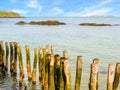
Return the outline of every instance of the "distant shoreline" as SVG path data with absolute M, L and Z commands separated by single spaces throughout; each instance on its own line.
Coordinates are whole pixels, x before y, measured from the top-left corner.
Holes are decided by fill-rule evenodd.
M 19 13 L 11 11 L 0 11 L 0 18 L 25 18 L 19 14 Z

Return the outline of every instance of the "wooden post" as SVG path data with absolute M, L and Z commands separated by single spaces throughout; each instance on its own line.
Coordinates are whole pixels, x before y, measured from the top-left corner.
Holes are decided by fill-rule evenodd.
M 113 84 L 114 72 L 115 65 L 113 64 L 109 64 L 108 66 L 108 70 L 107 83 L 107 90 L 113 90 Z
M 64 62 L 65 58 L 63 57 L 61 57 L 60 60 L 60 78 L 59 76 L 60 81 L 60 85 L 58 86 L 60 86 L 59 90 L 65 90 L 65 81 L 64 68 Z
M 118 86 L 120 82 L 120 63 L 118 63 L 116 64 L 115 75 L 113 83 L 113 90 L 119 90 L 118 87 Z
M 8 63 L 9 51 L 9 47 L 8 42 L 5 42 L 6 52 L 6 64 L 5 69 L 7 73 L 8 70 Z
M 24 70 L 23 66 L 22 55 L 20 43 L 17 43 L 17 51 L 19 62 L 20 73 L 19 82 L 20 87 L 21 86 L 23 81 L 24 75 Z
M 35 84 L 36 84 L 36 72 L 37 62 L 38 50 L 36 47 L 34 50 L 34 61 L 32 74 L 32 83 Z
M 26 56 L 26 61 L 27 69 L 28 79 L 30 82 L 32 78 L 31 69 L 30 56 L 30 49 L 28 45 L 25 46 Z
M 97 58 L 93 59 L 93 63 L 97 65 L 96 68 L 97 66 L 97 70 L 96 83 L 96 90 L 98 90 L 98 70 L 99 64 L 99 60 L 100 59 Z
M 13 72 L 13 61 L 14 63 L 13 56 L 13 52 L 14 54 L 13 49 L 13 44 L 14 43 L 10 42 L 10 71 L 12 76 Z
M 39 74 L 39 79 L 41 82 L 42 78 L 42 64 L 43 52 L 41 47 L 39 47 L 38 50 L 38 62 Z
M 43 57 L 41 61 L 43 62 L 41 62 L 42 64 L 42 68 L 41 66 L 42 70 L 42 88 L 44 88 L 45 84 L 45 67 L 46 55 L 46 49 L 44 47 L 43 52 Z
M 48 54 L 46 55 L 45 68 L 45 77 L 44 90 L 49 90 L 49 66 L 51 55 L 52 54 Z
M 2 67 L 2 72 L 5 73 L 4 70 L 4 42 L 2 41 L 0 41 L 0 67 Z
M 96 63 L 92 63 L 91 66 L 90 81 L 89 86 L 89 90 L 97 90 L 97 80 L 98 68 L 98 64 Z
M 54 75 L 54 55 L 51 55 L 50 60 L 50 71 L 49 75 L 50 73 L 49 84 L 49 90 L 55 90 Z
M 69 65 L 69 59 L 67 51 L 65 51 L 67 50 L 63 51 L 63 55 L 65 59 L 64 62 L 64 67 L 65 81 L 65 90 L 71 90 L 72 89 L 71 86 L 71 75 Z
M 17 43 L 16 42 L 12 43 L 14 44 L 14 57 L 13 70 L 13 75 L 16 76 L 17 74 Z
M 56 54 L 55 57 L 54 70 L 54 74 L 55 86 L 55 90 L 59 90 L 60 86 L 60 55 Z
M 82 72 L 82 56 L 78 56 L 77 58 L 76 71 L 76 77 L 75 86 L 75 90 L 80 90 L 80 85 Z

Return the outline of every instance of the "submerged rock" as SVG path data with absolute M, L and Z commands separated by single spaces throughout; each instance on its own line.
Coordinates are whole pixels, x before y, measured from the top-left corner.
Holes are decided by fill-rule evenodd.
M 110 24 L 103 24 L 91 23 L 82 23 L 79 25 L 84 26 L 113 26 Z
M 21 25 L 23 25 L 27 24 L 27 23 L 23 21 L 20 21 L 15 24 Z

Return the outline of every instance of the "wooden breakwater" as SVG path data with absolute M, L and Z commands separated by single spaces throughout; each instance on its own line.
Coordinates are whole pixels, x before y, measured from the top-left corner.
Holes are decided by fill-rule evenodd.
M 34 48 L 34 57 L 33 66 L 32 66 L 31 67 L 30 49 L 28 45 L 25 46 L 26 58 L 26 63 L 28 82 L 29 82 L 33 85 L 35 85 L 37 80 L 37 76 L 36 74 L 38 71 L 39 75 L 39 81 L 42 87 L 42 90 L 72 90 L 71 81 L 71 74 L 69 64 L 69 56 L 66 50 L 63 51 L 63 56 L 58 55 L 60 54 L 55 54 L 55 48 L 52 46 L 47 45 L 45 48 L 40 47 L 36 48 Z M 11 77 L 16 77 L 18 73 L 17 72 L 17 65 L 19 68 L 19 87 L 24 86 L 24 90 L 28 90 L 28 85 L 23 81 L 25 74 L 23 63 L 22 51 L 20 43 L 16 42 L 6 42 L 0 41 L 0 73 L 4 76 L 8 75 L 8 70 L 9 68 Z M 120 63 L 116 63 L 116 65 L 114 64 L 109 64 L 108 66 L 107 85 L 107 90 L 119 90 L 118 87 L 120 80 Z M 91 90 L 99 90 L 99 85 L 98 80 L 99 76 L 99 59 L 95 58 L 92 63 L 91 65 L 90 72 L 90 77 L 88 81 L 88 89 Z M 75 85 L 74 90 L 80 90 L 81 81 L 82 69 L 82 56 L 77 56 L 76 70 L 76 74 Z M 19 62 L 19 64 L 16 63 Z M 33 67 L 33 69 L 31 68 Z

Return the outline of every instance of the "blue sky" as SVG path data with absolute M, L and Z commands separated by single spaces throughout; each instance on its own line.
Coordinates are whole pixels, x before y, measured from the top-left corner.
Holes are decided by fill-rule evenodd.
M 66 16 L 71 17 L 88 16 L 110 16 L 108 15 L 116 16 L 120 16 L 120 0 L 1 0 L 0 3 L 0 10 L 15 11 L 19 13 L 23 16 L 43 16 L 41 17 L 48 16 Z

